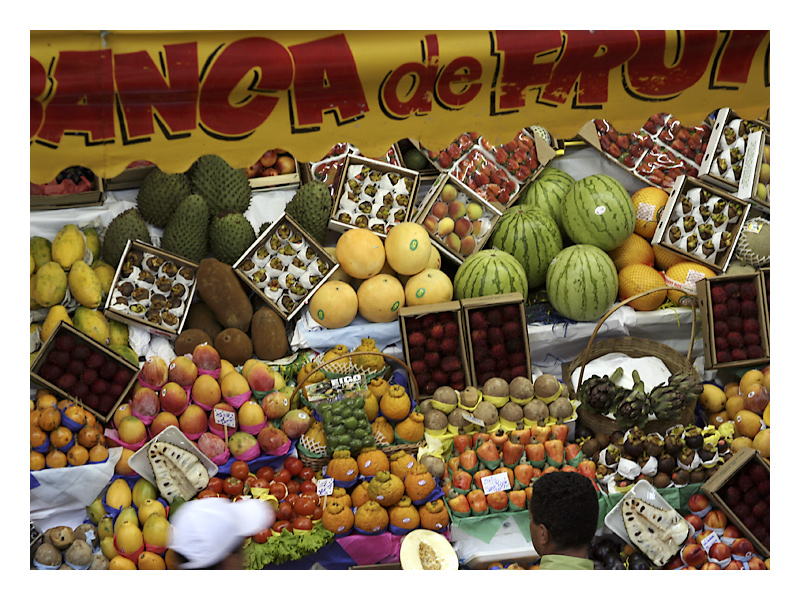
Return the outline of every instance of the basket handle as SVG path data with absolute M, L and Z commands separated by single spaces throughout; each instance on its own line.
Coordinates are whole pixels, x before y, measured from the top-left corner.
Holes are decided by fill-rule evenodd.
M 629 297 L 612 306 L 598 322 L 588 341 L 587 346 L 583 353 L 583 358 L 577 386 L 578 388 L 582 384 L 584 372 L 588 359 L 590 348 L 603 323 L 619 308 L 637 299 L 658 291 L 667 291 L 674 290 L 674 287 L 666 286 L 661 286 L 644 291 Z M 687 359 L 691 361 L 696 331 L 696 297 L 687 296 L 692 303 L 692 323 L 690 345 L 687 355 Z
M 362 355 L 377 355 L 396 361 L 403 367 L 408 375 L 412 393 L 414 398 L 418 398 L 418 387 L 416 379 L 410 368 L 400 359 L 392 355 L 377 351 L 356 351 L 339 355 L 335 358 L 321 364 L 312 369 L 297 385 L 294 390 L 290 399 L 290 404 L 293 402 L 298 391 L 303 389 L 305 382 L 315 373 L 326 366 L 344 358 Z

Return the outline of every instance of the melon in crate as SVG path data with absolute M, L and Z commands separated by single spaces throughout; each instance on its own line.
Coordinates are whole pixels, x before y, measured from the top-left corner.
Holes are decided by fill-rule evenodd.
M 680 306 L 692 306 L 695 302 L 697 295 L 696 282 L 704 278 L 713 277 L 717 274 L 710 268 L 698 263 L 690 261 L 684 261 L 675 264 L 666 270 L 664 277 L 666 285 L 675 289 L 668 290 L 668 297 L 676 304 Z
M 617 180 L 607 175 L 590 175 L 577 181 L 567 192 L 562 207 L 563 226 L 569 238 L 577 244 L 593 245 L 605 251 L 610 251 L 623 243 L 634 231 L 636 221 L 633 202 L 627 191 Z
M 547 271 L 546 284 L 548 299 L 558 313 L 569 319 L 576 321 L 595 321 L 604 315 L 616 300 L 618 291 L 618 277 L 615 265 L 607 253 L 595 246 L 587 244 L 577 244 L 563 249 L 553 260 Z
M 548 164 L 542 171 L 538 177 L 527 186 L 517 204 L 527 206 L 533 206 L 545 210 L 555 221 L 561 233 L 565 234 L 562 222 L 562 204 L 567 192 L 575 182 L 574 178 L 565 172 Z
M 454 277 L 454 298 L 458 300 L 463 299 L 518 292 L 527 300 L 529 286 L 525 270 L 518 260 L 509 253 L 493 248 L 479 251 L 468 257 L 458 268 Z
M 531 206 L 518 206 L 508 209 L 496 223 L 491 240 L 491 246 L 510 254 L 518 260 L 525 270 L 529 288 L 535 288 L 544 284 L 549 264 L 563 248 L 562 238 L 556 221 L 542 209 Z
M 652 239 L 663 211 L 669 198 L 669 194 L 660 187 L 653 186 L 650 186 L 637 190 L 631 197 L 634 207 L 636 219 L 634 231 L 648 241 Z

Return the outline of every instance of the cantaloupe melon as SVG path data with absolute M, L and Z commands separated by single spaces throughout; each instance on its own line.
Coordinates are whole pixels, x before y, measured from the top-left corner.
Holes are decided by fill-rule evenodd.
M 367 279 L 379 273 L 384 266 L 386 255 L 382 239 L 372 231 L 360 228 L 346 230 L 339 238 L 336 245 L 336 257 L 340 267 L 350 276 L 359 279 Z
M 329 329 L 336 329 L 349 325 L 358 313 L 358 298 L 356 292 L 349 283 L 337 280 L 328 280 L 314 293 L 309 302 L 309 315 L 319 324 Z
M 394 226 L 387 235 L 384 242 L 387 263 L 399 275 L 415 275 L 424 269 L 429 261 L 432 245 L 430 238 L 426 229 L 420 223 L 406 222 Z
M 368 321 L 377 323 L 390 322 L 396 320 L 399 314 L 399 309 L 405 305 L 405 291 L 398 278 L 385 274 L 378 274 L 363 281 L 357 290 L 358 312 Z
M 454 290 L 452 281 L 448 275 L 439 269 L 426 268 L 419 273 L 410 277 L 405 285 L 405 300 L 407 306 L 414 306 L 438 303 L 452 300 Z

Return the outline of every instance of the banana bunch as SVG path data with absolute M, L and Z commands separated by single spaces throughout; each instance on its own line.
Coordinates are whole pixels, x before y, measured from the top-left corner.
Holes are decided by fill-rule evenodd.
M 209 481 L 208 471 L 197 455 L 171 443 L 154 441 L 148 449 L 148 456 L 155 478 L 161 496 L 171 504 L 176 498 L 180 497 L 187 501 L 208 485 Z
M 681 411 L 687 406 L 698 399 L 703 390 L 702 384 L 696 377 L 693 371 L 686 371 L 671 376 L 667 382 L 655 387 L 650 393 L 650 404 L 653 412 L 658 420 L 665 421 L 674 421 L 679 419 Z
M 619 366 L 611 376 L 605 375 L 602 376 L 594 375 L 582 383 L 578 390 L 576 397 L 586 408 L 596 413 L 603 414 L 613 410 L 615 403 L 619 395 L 619 390 L 617 383 L 623 375 L 623 368 Z
M 633 370 L 632 375 L 634 382 L 632 389 L 621 391 L 619 402 L 614 410 L 614 416 L 621 426 L 626 428 L 630 428 L 636 425 L 643 426 L 646 422 L 650 412 L 650 398 L 645 390 L 644 383 L 641 379 L 637 370 Z

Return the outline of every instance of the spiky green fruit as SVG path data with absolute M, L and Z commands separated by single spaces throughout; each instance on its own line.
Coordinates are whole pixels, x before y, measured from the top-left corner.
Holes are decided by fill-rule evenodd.
M 321 245 L 324 245 L 332 208 L 332 200 L 329 187 L 322 182 L 314 181 L 301 185 L 294 196 L 289 202 L 285 209 L 286 214 L 290 215 L 299 225 Z
M 245 216 L 241 213 L 229 211 L 220 213 L 212 218 L 209 229 L 209 249 L 212 256 L 218 260 L 230 265 L 235 263 L 255 241 L 256 235 L 253 226 Z
M 161 247 L 165 250 L 179 255 L 193 262 L 198 262 L 208 255 L 209 211 L 207 202 L 200 196 L 195 194 L 190 194 L 179 203 L 171 219 L 167 222 L 161 243 Z
M 212 216 L 224 211 L 243 213 L 249 208 L 252 192 L 247 174 L 244 169 L 237 169 L 232 167 L 220 157 L 215 155 L 206 155 L 197 159 L 189 170 L 192 192 L 203 197 L 208 204 Z
M 166 173 L 156 167 L 145 176 L 137 193 L 137 208 L 145 221 L 159 228 L 164 228 L 176 209 L 181 200 L 191 193 L 191 183 L 187 173 Z
M 146 222 L 136 208 L 131 208 L 119 214 L 110 222 L 103 239 L 102 245 L 103 259 L 114 267 L 118 265 L 129 239 L 139 240 L 148 244 L 152 244 L 150 233 Z

